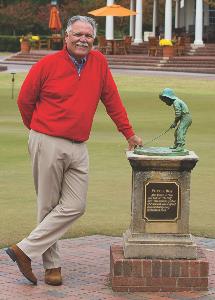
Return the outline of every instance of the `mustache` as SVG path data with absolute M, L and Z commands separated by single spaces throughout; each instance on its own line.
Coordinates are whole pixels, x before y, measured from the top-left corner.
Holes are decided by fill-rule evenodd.
M 77 42 L 76 45 L 79 46 L 84 47 L 88 47 L 88 44 L 85 42 Z

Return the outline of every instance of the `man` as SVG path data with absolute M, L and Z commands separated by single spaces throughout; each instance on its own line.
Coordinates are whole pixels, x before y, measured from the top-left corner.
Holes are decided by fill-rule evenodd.
M 174 145 L 170 147 L 175 152 L 179 152 L 184 151 L 186 133 L 188 129 L 192 123 L 192 118 L 188 108 L 187 104 L 176 96 L 173 90 L 169 88 L 166 88 L 160 93 L 159 98 L 170 107 L 172 104 L 175 112 L 175 119 L 173 123 L 171 124 L 170 128 L 176 128 L 174 136 L 175 136 L 175 138 Z
M 32 159 L 34 182 L 37 195 L 38 209 L 38 226 L 31 232 L 29 236 L 6 250 L 7 254 L 14 260 L 25 277 L 33 283 L 37 285 L 37 280 L 31 269 L 31 260 L 42 254 L 45 271 L 45 283 L 52 285 L 58 285 L 62 284 L 60 261 L 57 241 L 68 229 L 73 222 L 84 213 L 85 208 L 88 180 L 88 155 L 85 142 L 89 136 L 94 116 L 100 97 L 106 108 L 107 112 L 128 141 L 129 149 L 142 144 L 141 138 L 137 137 L 129 123 L 125 109 L 122 103 L 105 58 L 100 52 L 91 50 L 96 33 L 96 25 L 94 20 L 88 17 L 76 16 L 70 19 L 68 23 L 65 40 L 66 44 L 65 48 L 57 53 L 47 56 L 32 67 L 23 84 L 18 99 L 18 104 L 24 123 L 30 131 L 29 140 L 29 151 Z

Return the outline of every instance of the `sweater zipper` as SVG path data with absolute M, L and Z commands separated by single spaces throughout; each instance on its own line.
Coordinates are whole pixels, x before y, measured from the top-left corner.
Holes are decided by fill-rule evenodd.
M 70 58 L 70 60 L 72 65 L 75 70 L 75 71 L 77 75 L 79 81 L 80 79 L 80 75 L 82 74 L 79 74 L 77 69 L 75 65 L 71 60 Z

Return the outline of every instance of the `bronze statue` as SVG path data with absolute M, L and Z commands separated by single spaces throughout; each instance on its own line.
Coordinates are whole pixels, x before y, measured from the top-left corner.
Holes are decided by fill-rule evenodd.
M 175 95 L 173 90 L 169 88 L 165 88 L 160 94 L 159 97 L 161 100 L 169 106 L 173 105 L 175 113 L 175 119 L 173 123 L 171 124 L 170 128 L 176 128 L 175 133 L 175 140 L 174 144 L 171 148 L 175 152 L 179 152 L 184 151 L 185 142 L 185 138 L 187 130 L 191 124 L 192 122 L 192 118 L 189 111 L 188 107 L 185 102 L 180 99 Z

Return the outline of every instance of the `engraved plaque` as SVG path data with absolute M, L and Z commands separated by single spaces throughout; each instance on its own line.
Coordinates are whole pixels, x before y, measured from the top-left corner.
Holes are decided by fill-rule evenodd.
M 180 187 L 178 183 L 174 182 L 149 182 L 145 184 L 144 189 L 145 202 L 143 206 L 143 217 L 148 221 L 156 221 L 175 222 L 179 218 L 180 200 Z

